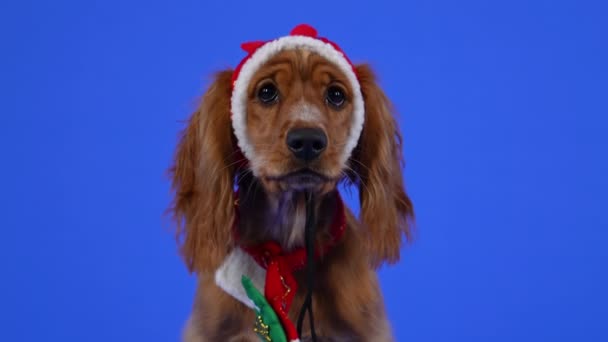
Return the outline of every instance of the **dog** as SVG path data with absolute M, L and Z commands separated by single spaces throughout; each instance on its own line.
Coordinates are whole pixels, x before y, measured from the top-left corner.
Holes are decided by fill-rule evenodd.
M 399 260 L 402 243 L 410 240 L 414 215 L 412 202 L 405 190 L 402 174 L 402 140 L 391 103 L 378 84 L 371 68 L 367 64 L 353 65 L 337 44 L 319 36 L 314 28 L 305 24 L 297 26 L 289 35 L 273 40 L 249 42 L 241 46 L 248 54 L 236 68 L 218 72 L 181 134 L 170 171 L 174 196 L 171 211 L 176 222 L 180 251 L 189 270 L 197 274 L 198 283 L 192 311 L 183 332 L 185 342 L 229 341 L 259 341 L 261 332 L 255 326 L 256 306 L 242 289 L 242 276 L 249 277 L 275 310 L 289 341 L 312 341 L 310 320 L 301 324 L 301 338 L 295 331 L 295 322 L 311 290 L 315 341 L 393 341 L 393 333 L 386 314 L 375 270 L 383 264 L 393 264 Z M 306 224 L 313 216 L 315 256 L 314 282 L 307 284 Z M 361 214 L 357 218 L 342 202 L 338 188 L 341 182 L 358 188 Z

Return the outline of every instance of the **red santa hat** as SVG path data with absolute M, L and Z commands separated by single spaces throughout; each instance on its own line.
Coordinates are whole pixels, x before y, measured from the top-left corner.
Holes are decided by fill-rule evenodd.
M 303 24 L 294 28 L 289 35 L 268 41 L 258 41 L 245 43 L 241 46 L 248 54 L 239 64 L 233 74 L 231 105 L 232 125 L 240 150 L 249 161 L 255 160 L 255 152 L 249 140 L 246 128 L 247 106 L 247 92 L 248 86 L 255 72 L 274 56 L 283 51 L 289 50 L 304 49 L 316 53 L 334 64 L 344 73 L 352 89 L 353 117 L 344 149 L 339 161 L 345 163 L 356 146 L 362 130 L 364 121 L 364 101 L 357 75 L 351 62 L 338 45 L 325 38 L 318 37 L 315 29 L 309 25 Z

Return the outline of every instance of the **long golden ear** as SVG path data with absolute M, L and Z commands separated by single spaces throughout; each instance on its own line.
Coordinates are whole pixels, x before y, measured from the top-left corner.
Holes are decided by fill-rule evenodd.
M 177 235 L 181 245 L 181 251 L 190 272 L 209 272 L 215 270 L 227 254 L 232 242 L 232 228 L 234 217 L 233 183 L 235 168 L 232 159 L 235 155 L 233 145 L 230 112 L 231 82 L 232 70 L 218 72 L 214 81 L 205 94 L 197 110 L 191 117 L 181 136 L 170 172 L 172 179 L 172 188 L 175 194 L 172 208 L 172 212 L 177 225 Z
M 365 103 L 365 123 L 359 143 L 353 157 L 352 167 L 356 170 L 360 177 L 359 189 L 361 208 L 361 220 L 365 227 L 370 256 L 371 266 L 378 267 L 385 262 L 391 264 L 399 260 L 403 234 L 409 239 L 411 235 L 409 223 L 413 216 L 413 207 L 410 199 L 405 191 L 402 176 L 402 169 L 403 161 L 401 147 L 402 139 L 393 112 L 392 105 L 377 83 L 373 72 L 368 65 L 357 65 L 356 70 L 360 82 Z

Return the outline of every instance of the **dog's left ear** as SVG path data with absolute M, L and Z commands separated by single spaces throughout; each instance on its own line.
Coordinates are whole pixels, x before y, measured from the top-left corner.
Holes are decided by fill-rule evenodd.
M 361 220 L 365 227 L 366 238 L 372 266 L 377 267 L 386 262 L 390 264 L 399 260 L 403 235 L 410 239 L 411 233 L 409 224 L 413 216 L 413 205 L 405 191 L 402 176 L 402 140 L 397 123 L 393 115 L 392 105 L 376 81 L 374 73 L 368 65 L 359 65 L 355 67 L 358 76 L 365 103 L 365 124 L 357 147 L 353 155 L 351 166 L 360 176 L 359 190 L 361 211 Z

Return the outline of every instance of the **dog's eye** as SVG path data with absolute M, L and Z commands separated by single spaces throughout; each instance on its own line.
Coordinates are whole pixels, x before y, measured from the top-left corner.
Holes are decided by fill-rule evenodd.
M 257 95 L 260 101 L 265 104 L 269 104 L 275 101 L 278 97 L 278 89 L 273 84 L 269 83 L 264 85 L 258 90 L 259 91 Z
M 326 95 L 326 101 L 331 105 L 337 108 L 341 107 L 344 104 L 345 100 L 345 95 L 342 89 L 336 86 L 332 86 L 328 88 Z

